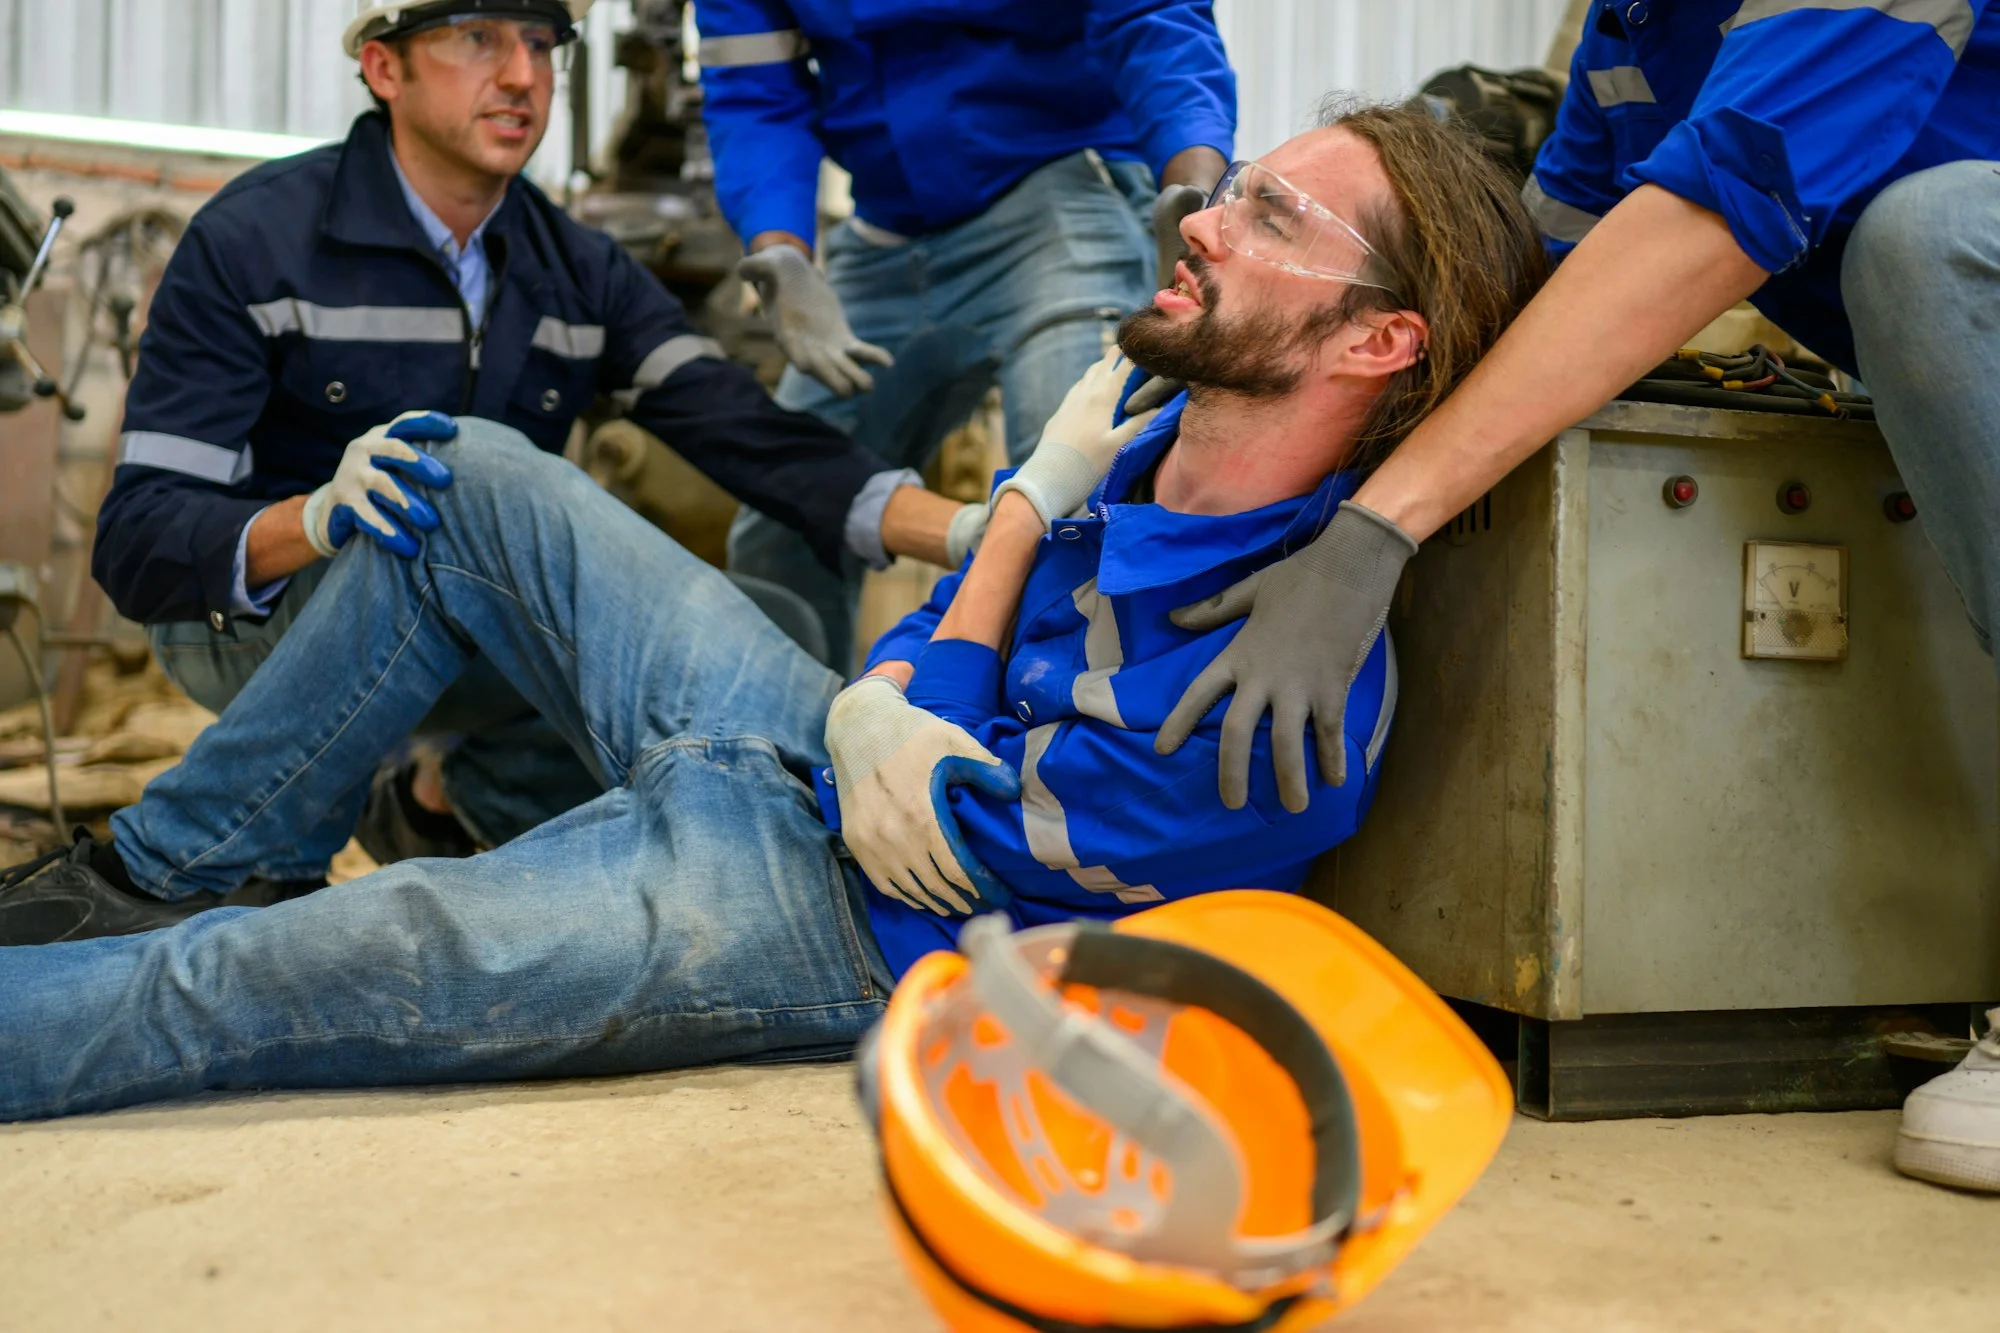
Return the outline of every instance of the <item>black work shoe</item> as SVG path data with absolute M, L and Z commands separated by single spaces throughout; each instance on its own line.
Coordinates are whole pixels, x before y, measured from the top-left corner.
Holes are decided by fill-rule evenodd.
M 170 926 L 217 903 L 213 895 L 199 895 L 195 902 L 172 903 L 117 887 L 92 866 L 92 855 L 100 849 L 89 831 L 78 828 L 72 845 L 0 873 L 0 947 L 35 945 L 108 936 L 130 935 Z
M 376 774 L 353 837 L 379 866 L 421 857 L 463 858 L 476 854 L 479 848 L 471 835 L 454 816 L 428 810 L 416 801 L 412 788 L 418 762 L 413 760 L 398 769 L 383 769 Z

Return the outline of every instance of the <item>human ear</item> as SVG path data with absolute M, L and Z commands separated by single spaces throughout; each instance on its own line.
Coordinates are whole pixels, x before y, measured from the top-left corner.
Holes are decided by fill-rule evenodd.
M 362 76 L 370 90 L 385 101 L 394 101 L 399 94 L 404 72 L 401 61 L 390 47 L 381 41 L 371 41 L 364 44 L 359 55 Z
M 1424 359 L 1428 341 L 1428 323 L 1420 313 L 1407 310 L 1374 312 L 1359 319 L 1352 325 L 1353 336 L 1343 353 L 1347 373 L 1386 378 Z

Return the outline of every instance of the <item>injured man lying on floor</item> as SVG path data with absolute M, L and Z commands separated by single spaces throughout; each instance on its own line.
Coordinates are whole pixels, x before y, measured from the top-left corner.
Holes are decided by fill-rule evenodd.
M 977 912 L 1005 911 L 1017 926 L 1128 913 L 1161 901 L 1238 885 L 1296 889 L 1313 859 L 1352 833 L 1368 807 L 1396 695 L 1392 647 L 1383 635 L 1357 664 L 1344 721 L 1345 780 L 1335 786 L 1305 759 L 1312 797 L 1295 813 L 1271 778 L 1270 730 L 1228 735 L 1216 707 L 1177 748 L 1160 733 L 1176 702 L 1237 630 L 1221 608 L 1180 615 L 1338 523 L 1380 526 L 1345 501 L 1367 468 L 1448 392 L 1524 303 L 1542 273 L 1540 241 L 1506 181 L 1458 131 L 1407 111 L 1352 110 L 1235 172 L 1183 227 L 1191 249 L 1174 285 L 1119 329 L 1132 362 L 1188 386 L 1151 411 L 1123 415 L 1129 367 L 1110 356 L 1073 389 L 1028 463 L 998 486 L 978 553 L 872 650 L 866 675 L 848 686 L 795 645 L 728 582 L 562 462 L 494 423 L 468 419 L 434 452 L 454 481 L 428 494 L 442 522 L 411 560 L 350 540 L 300 620 L 186 759 L 113 819 L 114 844 L 80 848 L 1 893 L 0 1119 L 41 1118 L 220 1088 L 324 1087 L 578 1075 L 841 1054 L 876 1020 L 898 976 Z M 337 847 L 301 838 L 351 797 L 476 654 L 488 658 L 565 736 L 605 785 L 601 797 L 497 849 L 462 860 L 418 859 L 266 908 L 204 907 L 254 875 L 293 880 L 323 871 Z M 183 903 L 187 916 L 158 930 L 82 938 L 61 907 L 95 897 Z M 1244 803 L 1218 796 L 1218 753 L 1248 743 L 1259 757 Z

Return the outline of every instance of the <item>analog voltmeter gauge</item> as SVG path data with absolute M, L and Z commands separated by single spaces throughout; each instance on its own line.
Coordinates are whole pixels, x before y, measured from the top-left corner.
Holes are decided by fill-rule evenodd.
M 1844 661 L 1848 652 L 1847 551 L 1844 547 L 1765 541 L 1746 542 L 1742 654 L 1747 658 L 1829 661 Z

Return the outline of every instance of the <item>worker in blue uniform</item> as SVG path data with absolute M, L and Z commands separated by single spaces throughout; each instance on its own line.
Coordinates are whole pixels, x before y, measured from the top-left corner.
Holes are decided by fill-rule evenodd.
M 379 107 L 356 121 L 346 141 L 252 169 L 219 192 L 194 218 L 154 297 L 128 402 L 114 483 L 99 515 L 93 571 L 121 613 L 146 625 L 165 670 L 195 699 L 218 712 L 245 686 L 323 579 L 326 559 L 351 532 L 413 556 L 429 490 L 449 480 L 418 464 L 424 421 L 383 429 L 404 412 L 429 408 L 505 421 L 545 451 L 561 452 L 579 415 L 605 396 L 731 491 L 801 534 L 816 558 L 832 563 L 851 552 L 884 564 L 884 534 L 912 553 L 941 553 L 943 526 L 957 507 L 904 484 L 905 476 L 814 417 L 776 408 L 753 377 L 694 329 L 681 305 L 607 236 L 576 224 L 519 174 L 547 126 L 557 56 L 590 0 L 406 0 L 363 4 L 345 39 Z M 381 859 L 493 846 L 598 793 L 566 744 L 486 662 L 475 662 L 423 729 L 467 735 L 422 792 L 413 766 L 380 784 L 363 825 L 364 843 Z M 327 815 L 334 826 L 353 828 L 366 783 Z
M 1382 624 L 1401 566 L 1421 541 L 1555 435 L 1602 405 L 1735 303 L 1748 299 L 1799 341 L 1865 383 L 1893 457 L 1984 647 L 2000 618 L 2000 122 L 2000 4 L 1990 0 L 1602 0 L 1590 14 L 1555 128 L 1523 193 L 1561 267 L 1452 401 L 1414 432 L 1356 493 L 1353 511 L 1304 551 L 1181 616 L 1194 627 L 1250 616 L 1229 648 L 1194 684 L 1161 731 L 1169 750 L 1228 692 L 1230 717 L 1252 727 L 1268 709 L 1281 736 L 1340 712 L 1349 682 Z M 2000 1038 L 1993 1038 L 1960 1067 L 1911 1095 L 1896 1158 L 1905 1171 L 1964 1187 L 2000 1190 Z M 1277 774 L 1290 809 L 1324 795 L 1295 760 Z M 1246 756 L 1221 772 L 1225 800 L 1243 802 Z M 1321 728 L 1322 771 L 1340 780 L 1339 754 Z
M 1065 397 L 1032 457 L 998 485 L 983 543 L 968 567 L 876 646 L 867 674 L 848 686 L 749 610 L 725 580 L 508 427 L 469 419 L 433 452 L 456 479 L 432 497 L 441 523 L 414 561 L 353 541 L 257 680 L 140 803 L 114 816 L 115 841 L 0 878 L 0 945 L 0 966 L 0 1120 L 68 1113 L 223 1086 L 323 1086 L 577 1074 L 842 1052 L 878 1017 L 896 977 L 976 911 L 1005 911 L 1017 924 L 1119 915 L 1214 888 L 1299 886 L 1313 858 L 1350 835 L 1367 811 L 1396 698 L 1394 655 L 1386 638 L 1372 645 L 1338 728 L 1350 782 L 1303 815 L 1288 812 L 1267 780 L 1234 812 L 1214 799 L 1219 725 L 1163 758 L 1152 741 L 1172 702 L 1234 631 L 1187 632 L 1168 613 L 1311 540 L 1361 481 L 1353 464 L 1392 442 L 1488 346 L 1542 276 L 1540 241 L 1507 180 L 1469 137 L 1418 112 L 1377 108 L 1295 138 L 1259 163 L 1238 164 L 1215 203 L 1184 222 L 1192 246 L 1171 287 L 1123 325 L 1120 341 L 1150 369 L 1185 381 L 1189 391 L 1152 415 L 1114 416 L 1134 377 L 1107 358 Z M 474 651 L 488 656 L 585 755 L 606 794 L 522 839 L 467 860 L 415 859 L 277 907 L 193 910 L 273 858 L 331 856 L 333 844 L 296 845 L 389 742 L 429 708 Z M 151 933 L 96 939 L 124 899 L 179 902 L 190 919 Z M 329 717 L 301 727 L 292 700 L 326 696 Z
M 1065 392 L 1104 351 L 1116 321 L 1170 281 L 1180 217 L 1201 204 L 1231 155 L 1236 88 L 1207 0 L 704 0 L 697 9 L 705 112 L 721 209 L 751 251 L 741 273 L 759 292 L 789 363 L 777 401 L 831 421 L 891 462 L 917 468 L 998 380 L 1008 455 L 1018 463 Z M 730 567 L 799 590 L 820 611 L 837 666 L 847 666 L 859 567 L 850 560 L 845 578 L 826 572 L 796 536 L 751 504 L 732 531 Z M 815 265 L 816 199 L 823 156 L 851 174 L 854 215 L 830 231 Z

